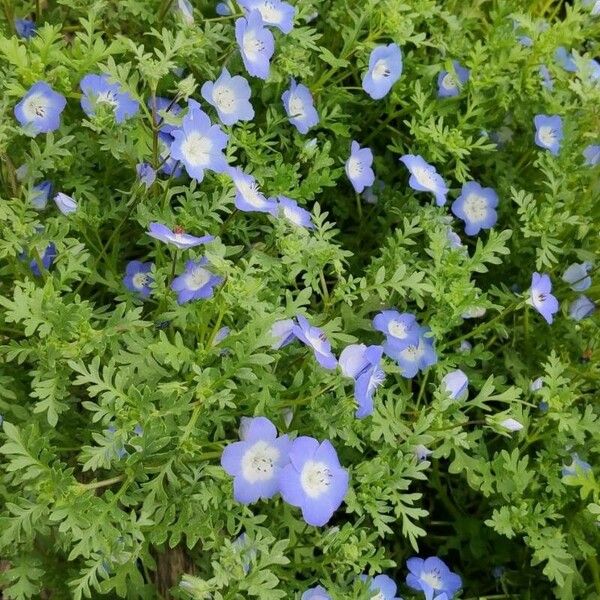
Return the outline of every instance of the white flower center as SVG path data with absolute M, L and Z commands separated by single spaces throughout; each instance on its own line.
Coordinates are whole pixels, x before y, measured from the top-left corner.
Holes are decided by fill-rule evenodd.
M 305 464 L 302 470 L 300 479 L 303 490 L 310 498 L 317 498 L 327 491 L 331 484 L 331 480 L 333 476 L 329 468 L 325 463 L 308 460 Z
M 363 172 L 363 164 L 358 158 L 354 157 L 350 157 L 347 164 L 348 172 L 350 178 L 353 179 L 357 178 L 361 176 Z
M 466 199 L 464 205 L 464 212 L 469 220 L 477 222 L 482 221 L 486 218 L 488 211 L 488 207 L 486 199 L 476 194 L 469 194 Z
M 256 183 L 249 183 L 245 181 L 240 181 L 237 185 L 239 191 L 246 201 L 253 206 L 260 208 L 265 205 L 265 199 L 259 191 Z
M 412 173 L 417 180 L 423 187 L 432 188 L 436 188 L 436 183 L 433 174 L 431 170 L 421 166 L 417 166 L 412 169 Z
M 193 132 L 187 136 L 181 147 L 182 152 L 184 155 L 187 162 L 195 166 L 208 164 L 210 155 L 213 145 L 211 139 L 196 132 Z
M 408 333 L 408 329 L 406 325 L 401 322 L 396 320 L 392 320 L 388 325 L 388 330 L 389 334 L 397 338 L 402 339 L 406 338 Z
M 101 104 L 106 104 L 112 107 L 116 107 L 118 104 L 115 93 L 111 90 L 110 90 L 99 93 L 96 98 L 96 103 Z
M 410 345 L 405 349 L 401 351 L 401 354 L 404 359 L 410 362 L 415 362 L 423 356 L 424 352 L 424 348 L 420 339 L 418 346 Z
M 236 102 L 236 98 L 232 89 L 227 84 L 222 84 L 213 89 L 213 98 L 219 109 L 223 112 L 228 114 L 233 112 L 235 110 Z
M 289 110 L 292 118 L 301 118 L 305 117 L 305 111 L 304 102 L 296 94 L 291 94 L 289 101 Z
M 293 223 L 297 225 L 301 225 L 302 216 L 296 211 L 286 205 L 283 209 L 284 216 Z
M 452 74 L 451 73 L 447 73 L 442 79 L 441 81 L 441 85 L 444 89 L 449 90 L 453 90 L 457 88 L 457 84 L 456 80 Z
M 24 102 L 23 109 L 28 121 L 32 121 L 37 119 L 44 118 L 48 109 L 48 98 L 40 93 L 34 93 Z
M 143 273 L 139 272 L 141 273 L 137 273 L 133 276 L 132 281 L 134 287 L 139 290 L 143 289 L 147 284 L 148 282 L 148 275 L 145 273 Z
M 243 43 L 244 53 L 248 56 L 253 60 L 256 60 L 257 56 L 262 53 L 265 49 L 264 43 L 256 37 L 255 32 L 246 32 L 243 37 Z
M 311 331 L 305 332 L 305 334 L 308 341 L 310 345 L 318 351 L 321 352 L 323 351 L 323 347 L 326 341 L 325 333 L 318 333 Z
M 442 582 L 441 577 L 439 571 L 434 570 L 423 573 L 421 573 L 421 580 L 426 583 L 432 588 L 436 590 L 442 589 Z
M 278 449 L 265 441 L 262 440 L 257 442 L 247 450 L 242 459 L 242 474 L 245 480 L 251 483 L 270 480 L 274 476 L 275 466 L 280 454 Z
M 553 144 L 556 140 L 557 136 L 557 132 L 553 128 L 549 126 L 541 126 L 538 132 L 538 135 L 540 139 L 545 146 L 549 146 Z
M 390 76 L 391 72 L 386 59 L 379 59 L 376 63 L 373 69 L 372 74 L 373 79 L 377 79 L 386 78 Z
M 262 5 L 258 7 L 258 11 L 259 10 L 264 21 L 270 24 L 278 23 L 281 19 L 281 15 L 280 11 L 276 9 L 273 3 L 267 0 L 265 0 Z
M 195 267 L 191 272 L 187 274 L 185 279 L 187 287 L 192 291 L 196 291 L 202 288 L 209 281 L 211 277 L 211 273 L 205 269 L 201 267 Z

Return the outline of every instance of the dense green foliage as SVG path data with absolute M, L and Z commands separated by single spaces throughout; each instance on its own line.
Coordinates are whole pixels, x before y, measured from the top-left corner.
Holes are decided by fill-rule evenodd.
M 293 598 L 320 582 L 335 600 L 370 597 L 357 575 L 385 572 L 399 583 L 402 598 L 422 598 L 403 586 L 408 557 L 437 555 L 464 578 L 461 598 L 600 599 L 600 471 L 599 337 L 597 316 L 575 323 L 567 308 L 578 295 L 560 277 L 569 263 L 599 259 L 600 168 L 584 165 L 582 149 L 600 138 L 600 83 L 591 81 L 585 64 L 600 52 L 600 19 L 579 3 L 568 7 L 554 0 L 297 0 L 295 27 L 288 36 L 275 32 L 276 48 L 268 81 L 248 77 L 239 58 L 232 17 L 216 17 L 213 2 L 194 0 L 195 24 L 187 25 L 165 0 L 51 0 L 37 3 L 38 35 L 27 41 L 13 34 L 13 19 L 36 9 L 34 2 L 5 0 L 0 43 L 1 104 L 0 123 L 0 412 L 4 418 L 0 452 L 0 587 L 4 598 Z M 137 162 L 158 163 L 156 132 L 146 101 L 154 95 L 201 100 L 198 87 L 219 75 L 223 65 L 250 79 L 255 120 L 230 127 L 227 157 L 254 175 L 267 195 L 285 194 L 312 212 L 315 229 L 308 231 L 261 214 L 235 211 L 230 177 L 210 172 L 202 182 L 162 176 L 147 190 L 136 177 Z M 297 510 L 277 498 L 245 507 L 233 501 L 231 479 L 218 464 L 224 445 L 236 439 L 241 416 L 267 415 L 282 432 L 331 440 L 351 478 L 347 498 L 326 528 L 307 526 Z M 404 379 L 393 361 L 385 358 L 386 381 L 376 394 L 374 415 L 357 421 L 351 382 L 336 371 L 324 371 L 301 343 L 272 351 L 271 325 L 301 312 L 326 331 L 336 355 L 350 342 L 381 343 L 370 319 L 386 306 L 415 313 L 433 332 L 439 362 L 413 379 Z M 466 251 L 452 250 L 447 241 L 449 206 L 436 207 L 429 195 L 412 191 L 400 155 L 422 154 L 450 184 L 450 203 L 469 179 L 494 188 L 500 197 L 496 227 L 469 238 L 455 220 Z M 13 108 L 29 87 L 42 78 L 68 99 L 59 130 L 31 138 L 14 119 Z M 140 113 L 120 125 L 106 112 L 87 118 L 79 104 L 82 76 L 108 72 L 140 102 Z M 404 71 L 388 96 L 375 102 L 360 88 L 372 47 L 394 41 L 403 49 Z M 188 258 L 202 255 L 225 281 L 212 298 L 178 305 L 169 284 Z M 342 169 L 353 139 L 373 149 L 375 173 L 386 184 L 374 205 L 357 198 Z M 305 137 L 288 122 L 280 99 L 292 76 L 310 88 L 321 120 Z M 550 274 L 561 309 L 550 326 L 525 302 L 534 270 Z M 149 238 L 145 230 L 154 220 L 218 240 L 183 253 Z M 566 133 L 558 157 L 534 145 L 533 117 L 539 113 L 562 115 Z M 124 266 L 133 259 L 155 262 L 153 295 L 143 302 L 123 286 Z M 33 185 L 44 179 L 78 200 L 78 212 L 65 217 L 51 202 L 43 212 L 32 208 Z M 470 81 L 458 98 L 438 99 L 435 77 L 455 58 L 471 70 Z M 469 399 L 453 402 L 440 388 L 441 377 L 458 367 L 469 375 Z M 58 250 L 55 264 L 36 278 L 20 254 L 34 255 L 52 241 Z M 568 73 L 553 58 L 558 45 L 573 50 L 580 72 Z M 593 472 L 560 475 L 574 451 L 593 466 Z M 524 424 L 524 430 L 510 434 L 498 424 L 509 416 Z M 555 89 L 541 86 L 539 64 L 548 65 Z M 425 462 L 416 459 L 414 447 L 422 444 L 434 451 Z M 595 276 L 587 297 L 600 299 L 600 278 Z M 476 320 L 460 316 L 479 307 L 488 311 Z M 232 332 L 217 345 L 215 335 L 225 324 Z M 231 544 L 244 531 L 248 548 Z M 517 35 L 531 36 L 533 46 L 520 44 Z M 543 376 L 539 392 L 528 386 Z

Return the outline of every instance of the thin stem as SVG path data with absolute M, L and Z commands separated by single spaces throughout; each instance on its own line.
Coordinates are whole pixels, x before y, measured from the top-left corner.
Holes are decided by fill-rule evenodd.
M 320 275 L 320 281 L 323 293 L 323 296 L 326 304 L 330 303 L 329 302 L 329 293 L 324 273 L 322 269 L 321 268 Z
M 590 556 L 587 561 L 587 564 L 592 575 L 593 580 L 596 591 L 600 594 L 600 568 L 599 568 L 596 556 Z
M 79 484 L 83 489 L 92 490 L 98 489 L 100 488 L 107 487 L 116 483 L 123 481 L 125 477 L 124 475 L 121 475 L 108 479 L 94 482 L 85 484 L 81 483 Z
M 356 196 L 356 202 L 358 217 L 359 221 L 363 222 L 362 221 L 363 215 L 362 211 L 362 207 L 360 195 L 358 193 L 354 196 Z
M 41 0 L 36 0 L 36 24 L 40 25 L 38 24 L 41 22 L 42 8 L 41 4 Z
M 173 0 L 163 0 L 158 15 L 158 20 L 161 25 L 163 21 L 172 4 Z

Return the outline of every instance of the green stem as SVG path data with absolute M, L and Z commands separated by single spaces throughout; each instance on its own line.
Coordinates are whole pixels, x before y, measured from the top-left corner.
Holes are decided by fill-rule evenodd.
M 363 216 L 362 211 L 362 207 L 360 195 L 357 192 L 356 197 L 356 202 L 357 208 L 358 218 L 362 225 L 362 220 Z
M 173 0 L 163 0 L 160 9 L 159 8 L 158 19 L 158 20 L 161 25 L 166 15 L 172 4 Z
M 590 556 L 587 561 L 587 564 L 592 575 L 593 580 L 596 591 L 600 594 L 600 570 L 596 556 Z
M 94 482 L 85 484 L 79 484 L 84 489 L 89 490 L 93 490 L 112 485 L 112 484 L 120 482 L 124 480 L 124 475 L 121 475 L 108 479 Z
M 320 275 L 320 280 L 323 292 L 323 296 L 326 304 L 330 303 L 329 302 L 329 293 L 324 273 L 322 269 L 321 268 Z

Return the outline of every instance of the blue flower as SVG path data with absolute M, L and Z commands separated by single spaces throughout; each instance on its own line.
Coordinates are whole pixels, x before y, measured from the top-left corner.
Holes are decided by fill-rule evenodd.
M 569 315 L 573 320 L 578 321 L 582 320 L 590 316 L 595 312 L 596 306 L 587 296 L 582 295 L 572 302 L 569 308 Z
M 235 25 L 235 34 L 245 68 L 250 75 L 266 80 L 269 74 L 270 66 L 270 60 L 274 51 L 274 39 L 272 33 L 266 28 L 259 10 L 252 10 L 247 17 L 241 17 L 236 20 Z
M 458 96 L 462 87 L 466 84 L 469 79 L 470 73 L 469 69 L 462 66 L 457 60 L 452 61 L 454 72 L 455 73 L 444 70 L 439 73 L 437 81 L 438 89 L 438 97 L 442 98 L 447 97 L 453 97 Z
M 399 350 L 402 350 L 410 345 L 418 343 L 420 335 L 420 329 L 415 316 L 409 313 L 400 313 L 395 310 L 385 310 L 375 316 L 373 320 L 373 325 L 375 329 L 385 334 L 387 344 Z
M 171 147 L 171 155 L 173 159 L 181 161 L 184 165 L 188 175 L 200 183 L 204 177 L 204 171 L 208 169 L 218 172 L 225 172 L 228 166 L 223 150 L 227 145 L 228 135 L 224 133 L 218 125 L 213 125 L 196 100 L 190 99 L 188 103 L 188 112 L 183 119 L 181 128 L 172 131 L 173 140 Z
M 454 215 L 464 221 L 466 235 L 476 235 L 483 229 L 489 229 L 495 225 L 497 221 L 497 214 L 495 209 L 498 204 L 498 197 L 495 191 L 491 188 L 483 188 L 478 182 L 468 182 L 463 185 L 461 194 L 452 204 L 451 209 Z
M 43 210 L 46 206 L 53 187 L 51 181 L 45 180 L 38 184 L 33 187 L 31 202 L 34 208 L 38 210 Z
M 367 346 L 363 344 L 353 344 L 346 347 L 340 355 L 339 364 L 343 374 L 354 379 L 355 383 L 355 396 L 358 406 L 355 416 L 360 419 L 372 414 L 374 409 L 373 402 L 373 395 L 375 391 L 384 381 L 385 375 L 380 366 L 383 350 L 382 346 L 377 345 Z
M 56 205 L 62 214 L 67 215 L 76 212 L 77 208 L 77 204 L 75 200 L 71 197 L 61 192 L 60 192 L 53 198 Z
M 532 279 L 530 293 L 530 297 L 527 302 L 535 308 L 544 318 L 551 325 L 553 321 L 553 316 L 559 309 L 559 303 L 555 296 L 551 295 L 552 285 L 550 278 L 547 274 L 540 274 L 535 271 L 532 275 Z
M 330 369 L 334 369 L 337 365 L 337 361 L 335 357 L 332 353 L 330 343 L 327 339 L 323 331 L 319 328 L 311 326 L 309 322 L 301 315 L 297 315 L 297 322 L 292 331 L 296 338 L 308 346 L 312 348 L 316 359 L 323 368 Z
M 293 331 L 295 324 L 294 319 L 284 319 L 274 323 L 271 328 L 271 334 L 274 339 L 275 340 L 271 346 L 272 349 L 279 349 L 291 343 L 295 338 Z
M 153 102 L 152 98 L 149 98 L 147 102 L 148 106 L 152 111 L 154 123 L 159 126 L 159 132 L 171 134 L 170 133 L 178 128 L 177 125 L 169 124 L 164 117 L 170 118 L 174 118 L 180 113 L 182 109 L 180 105 L 167 98 L 161 97 L 155 97 Z
M 182 18 L 185 23 L 190 26 L 194 24 L 193 6 L 191 4 L 188 0 L 177 0 L 174 7 L 178 12 Z
M 391 44 L 378 46 L 372 50 L 369 60 L 369 64 L 367 72 L 363 75 L 362 86 L 365 92 L 373 99 L 380 99 L 387 95 L 396 81 L 401 77 L 403 65 L 401 48 L 396 44 L 392 43 Z
M 409 182 L 410 187 L 416 191 L 433 192 L 438 206 L 443 206 L 446 202 L 446 195 L 448 192 L 448 188 L 442 177 L 437 172 L 435 167 L 426 162 L 420 155 L 403 155 L 399 160 L 408 168 L 411 175 Z
M 148 188 L 153 184 L 156 178 L 156 172 L 149 163 L 142 162 L 136 165 L 136 172 L 138 177 L 143 184 Z
M 552 77 L 548 68 L 545 64 L 541 64 L 539 68 L 539 72 L 542 79 L 542 86 L 551 91 L 554 87 L 554 83 Z
M 523 36 L 518 36 L 517 39 L 519 43 L 526 47 L 531 47 L 533 46 L 533 42 L 532 38 L 528 36 L 522 35 Z
M 228 16 L 233 13 L 229 5 L 225 2 L 218 2 L 215 8 L 217 14 L 221 16 Z
M 535 392 L 540 390 L 543 386 L 544 381 L 543 377 L 539 377 L 534 380 L 530 383 L 529 389 L 531 392 Z
M 209 235 L 198 237 L 185 233 L 179 227 L 174 231 L 165 225 L 157 222 L 154 222 L 149 225 L 148 235 L 158 240 L 174 245 L 179 249 L 188 249 L 199 245 L 208 243 L 214 239 L 214 236 Z
M 585 159 L 585 166 L 595 166 L 600 164 L 600 144 L 589 144 L 583 151 L 583 155 Z
M 51 241 L 42 252 L 38 250 L 40 254 L 40 262 L 45 270 L 49 270 L 53 264 L 57 254 L 57 250 L 55 244 Z M 29 265 L 30 269 L 35 276 L 41 276 L 41 272 L 37 260 L 34 258 L 28 257 L 23 253 L 20 257 L 25 259 L 29 258 L 30 260 Z
M 135 260 L 129 262 L 126 267 L 125 275 L 123 279 L 123 283 L 127 289 L 133 292 L 138 293 L 141 297 L 146 298 L 150 296 L 151 292 L 150 284 L 153 282 L 153 278 L 149 274 L 151 270 L 153 263 L 149 262 L 144 263 L 140 261 Z
M 267 199 L 263 193 L 259 190 L 258 185 L 254 177 L 246 174 L 239 168 L 235 167 L 230 167 L 228 172 L 232 178 L 236 191 L 234 203 L 239 210 L 246 212 L 259 212 L 268 213 L 276 216 L 278 209 L 277 202 L 272 198 Z
M 277 196 L 277 198 L 280 214 L 284 216 L 289 221 L 295 225 L 300 227 L 304 227 L 310 229 L 314 228 L 312 221 L 311 213 L 298 205 L 296 201 L 284 196 Z
M 375 577 L 370 580 L 369 589 L 370 593 L 378 593 L 371 598 L 374 600 L 401 600 L 396 597 L 397 585 L 389 576 L 382 574 Z M 359 577 L 365 583 L 369 578 L 364 574 Z
M 223 282 L 223 278 L 214 274 L 206 268 L 208 261 L 205 257 L 197 261 L 191 260 L 186 262 L 184 273 L 176 277 L 171 284 L 171 289 L 179 294 L 177 300 L 179 304 L 183 304 L 193 300 L 211 298 L 214 293 L 214 287 Z
M 289 453 L 290 462 L 282 469 L 280 477 L 280 491 L 283 499 L 289 504 L 301 508 L 303 518 L 309 525 L 322 526 L 328 522 L 342 502 L 347 492 L 349 477 L 347 471 L 341 466 L 336 452 L 330 441 L 326 440 L 321 443 L 312 437 L 300 436 L 293 441 Z
M 226 125 L 232 125 L 240 121 L 251 121 L 254 117 L 254 110 L 249 100 L 251 96 L 251 91 L 248 82 L 244 77 L 237 75 L 232 77 L 225 66 L 216 82 L 206 81 L 201 88 L 201 93 L 204 99 L 215 108 L 222 123 Z
M 588 66 L 590 80 L 593 81 L 600 79 L 600 62 L 594 59 L 590 59 L 587 64 Z
M 562 118 L 557 115 L 549 116 L 541 114 L 534 117 L 534 122 L 536 130 L 535 139 L 535 143 L 540 147 L 548 150 L 554 155 L 558 155 L 560 148 L 560 144 L 563 138 Z
M 577 453 L 571 453 L 571 464 L 563 466 L 561 470 L 562 477 L 569 477 L 576 476 L 579 474 L 585 475 L 591 472 L 592 469 L 590 464 L 580 459 Z
M 17 120 L 23 127 L 29 126 L 31 130 L 34 134 L 52 132 L 58 129 L 60 125 L 60 116 L 66 105 L 66 100 L 63 95 L 54 91 L 45 81 L 37 81 L 26 93 L 17 105 L 15 106 L 14 113 Z
M 415 456 L 418 462 L 423 462 L 434 452 L 422 444 L 414 446 L 413 451 Z
M 296 84 L 295 80 L 291 79 L 290 89 L 285 91 L 282 95 L 282 101 L 290 122 L 302 134 L 306 134 L 310 128 L 318 124 L 319 120 L 318 114 L 315 108 L 312 96 L 308 88 L 302 84 Z
M 588 289 L 592 284 L 592 279 L 588 274 L 592 267 L 592 263 L 588 261 L 584 261 L 583 263 L 573 263 L 566 269 L 562 277 L 562 280 L 570 285 L 570 287 L 573 291 L 582 292 Z
M 174 159 L 171 155 L 171 148 L 173 141 L 173 137 L 169 134 L 159 131 L 158 135 L 159 151 L 159 155 L 162 163 L 159 169 L 159 171 L 167 175 L 175 177 L 179 177 L 182 171 L 181 162 Z
M 301 597 L 301 600 L 331 600 L 331 597 L 323 586 L 319 585 L 309 589 L 304 592 Z
M 568 52 L 566 48 L 560 45 L 555 51 L 554 56 L 557 61 L 566 71 L 573 72 L 577 72 L 578 69 L 576 65 L 570 52 Z
M 411 589 L 422 591 L 425 595 L 425 600 L 433 600 L 434 594 L 445 593 L 449 598 L 453 598 L 455 594 L 462 586 L 462 581 L 459 575 L 452 572 L 442 560 L 436 557 L 432 557 L 425 559 L 414 557 L 407 560 L 407 567 L 410 572 L 407 576 L 406 583 Z
M 451 399 L 464 399 L 468 394 L 468 386 L 469 380 L 465 373 L 462 370 L 458 369 L 445 375 L 442 380 L 442 386 Z
M 124 91 L 119 83 L 110 83 L 108 75 L 87 74 L 80 82 L 79 86 L 83 93 L 80 103 L 87 116 L 93 116 L 99 106 L 107 106 L 114 111 L 115 121 L 119 124 L 138 113 L 139 107 L 139 103 L 128 92 Z
M 35 36 L 36 32 L 36 23 L 29 19 L 15 19 L 15 29 L 18 36 L 25 39 L 29 39 Z
M 401 375 L 406 378 L 411 378 L 415 376 L 419 370 L 423 370 L 437 362 L 437 356 L 435 351 L 433 339 L 428 335 L 429 329 L 424 327 L 420 329 L 418 342 L 412 343 L 401 349 L 396 345 L 388 340 L 384 345 L 384 352 L 389 356 L 396 361 L 401 370 Z
M 259 11 L 263 20 L 266 25 L 277 27 L 282 33 L 286 34 L 290 33 L 293 28 L 293 23 L 296 11 L 294 7 L 287 3 L 280 0 L 238 0 L 239 5 L 248 12 L 255 10 Z
M 352 184 L 356 193 L 361 193 L 367 187 L 372 186 L 375 180 L 375 175 L 372 168 L 373 158 L 373 154 L 370 148 L 361 148 L 356 140 L 351 142 L 351 154 L 345 164 L 345 171 L 348 178 Z
M 234 477 L 233 487 L 235 500 L 244 504 L 249 504 L 261 499 L 267 499 L 273 497 L 279 490 L 280 475 L 284 467 L 289 461 L 290 442 L 286 434 L 278 438 L 275 426 L 266 417 L 256 417 L 245 421 L 240 431 L 241 441 L 230 444 L 224 449 L 221 459 L 221 465 L 228 474 Z
M 453 231 L 451 227 L 448 227 L 446 233 L 446 237 L 449 248 L 454 249 L 463 249 L 466 247 L 462 243 L 460 236 Z
M 521 431 L 524 427 L 522 423 L 511 417 L 508 417 L 500 421 L 500 425 L 505 429 L 512 433 L 513 432 Z

